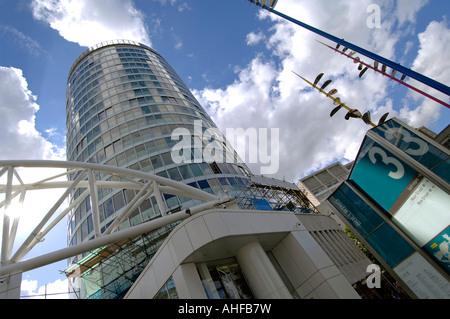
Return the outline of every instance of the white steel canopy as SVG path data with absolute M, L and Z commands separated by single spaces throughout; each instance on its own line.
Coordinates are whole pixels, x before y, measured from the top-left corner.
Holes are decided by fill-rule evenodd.
M 39 161 L 0 161 L 0 194 L 4 194 L 4 200 L 0 202 L 2 225 L 0 276 L 17 272 L 23 272 L 62 260 L 118 241 L 127 238 L 131 238 L 188 217 L 192 214 L 211 208 L 215 205 L 228 201 L 228 196 L 219 197 L 182 183 L 158 176 L 140 171 L 96 164 L 75 162 L 37 160 Z M 86 242 L 23 261 L 23 257 L 37 244 L 43 241 L 44 236 L 64 217 L 87 196 L 90 196 L 95 238 Z M 13 201 L 18 201 L 14 206 L 20 206 L 24 201 L 28 192 L 32 191 L 58 189 L 63 194 L 58 198 L 47 198 L 49 202 L 54 202 L 51 207 L 40 221 L 12 255 L 20 217 L 25 218 L 33 211 L 25 211 L 14 213 L 10 211 Z M 127 205 L 117 212 L 114 220 L 105 231 L 101 233 L 98 205 L 98 188 L 119 189 L 129 189 L 137 191 L 135 197 L 130 200 Z M 155 196 L 161 211 L 161 217 L 126 229 L 114 232 L 129 215 L 151 195 Z M 205 203 L 195 207 L 171 214 L 165 211 L 162 194 L 177 195 L 201 201 Z M 46 169 L 60 169 L 58 173 L 50 175 L 35 181 L 27 181 L 27 170 L 33 170 L 46 171 Z M 63 205 L 73 191 L 80 188 L 80 195 L 68 205 Z M 96 180 L 95 176 L 102 176 L 104 180 Z M 68 175 L 73 175 L 73 180 L 69 180 Z

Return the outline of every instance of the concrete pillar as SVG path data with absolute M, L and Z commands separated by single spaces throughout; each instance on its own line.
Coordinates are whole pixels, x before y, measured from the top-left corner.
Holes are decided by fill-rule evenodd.
M 246 276 L 250 286 L 256 298 L 261 299 L 291 299 L 292 297 L 267 255 L 259 243 L 260 242 L 255 241 L 241 248 L 236 254 L 236 258 L 242 271 Z
M 180 299 L 207 299 L 207 296 L 203 287 L 201 279 L 199 275 L 196 267 L 194 263 L 188 263 L 186 264 L 181 264 L 175 271 L 172 276 L 178 295 Z
M 198 265 L 198 270 L 202 279 L 202 282 L 205 287 L 209 299 L 220 299 L 220 297 L 218 293 L 214 283 L 207 266 L 205 263 L 202 263 Z

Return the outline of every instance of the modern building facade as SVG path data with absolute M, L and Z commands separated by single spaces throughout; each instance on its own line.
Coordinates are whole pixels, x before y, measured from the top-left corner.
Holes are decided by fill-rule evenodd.
M 301 179 L 298 184 L 303 189 L 308 190 L 313 196 L 317 200 L 316 203 L 318 205 L 324 202 L 327 197 L 332 194 L 335 189 L 339 186 L 339 184 L 346 180 L 351 169 L 353 162 L 348 163 L 344 165 L 339 162 L 336 162 L 308 176 Z
M 67 88 L 67 160 L 101 164 L 141 171 L 181 182 L 215 195 L 226 194 L 234 200 L 192 216 L 182 222 L 176 222 L 140 236 L 71 258 L 66 272 L 74 289 L 80 298 L 292 298 L 359 298 L 349 280 L 351 264 L 361 262 L 350 241 L 335 232 L 336 224 L 327 224 L 314 206 L 294 184 L 253 175 L 226 141 L 214 133 L 220 132 L 211 119 L 167 61 L 154 50 L 142 44 L 131 41 L 120 40 L 102 43 L 87 50 L 75 61 L 69 73 Z M 129 190 L 113 191 L 103 188 L 98 190 L 98 198 L 94 201 L 88 196 L 76 204 L 68 219 L 68 246 L 95 238 L 92 208 L 98 207 L 101 234 L 112 224 L 120 211 L 133 200 L 134 192 Z M 182 195 L 167 195 L 158 196 L 152 195 L 135 209 L 119 226 L 119 231 L 200 204 Z M 348 254 L 349 265 L 338 266 L 335 248 L 326 248 L 330 240 Z M 101 181 L 116 177 L 98 174 L 94 180 Z M 82 189 L 72 193 L 72 202 L 81 197 Z M 210 152 L 211 148 L 221 150 L 222 154 Z M 174 140 L 173 132 L 182 132 Z
M 201 133 L 208 129 L 218 130 L 211 119 L 172 68 L 157 52 L 142 44 L 130 41 L 112 41 L 100 44 L 85 51 L 74 63 L 69 73 L 67 88 L 67 154 L 69 161 L 89 162 L 138 170 L 185 183 L 211 193 L 227 192 L 233 194 L 241 186 L 249 184 L 245 173 L 247 167 L 242 163 L 207 163 L 202 160 L 203 152 L 197 153 L 193 147 L 182 164 L 175 164 L 171 155 L 172 148 L 178 143 L 170 137 L 176 129 L 182 128 L 193 133 L 188 139 L 202 150 L 210 141 L 194 134 L 199 128 Z M 143 203 L 120 227 L 129 227 L 160 216 L 162 211 L 169 213 L 194 204 L 179 196 L 164 196 L 162 204 L 153 196 Z M 68 225 L 68 244 L 72 245 L 93 238 L 93 222 L 90 212 L 90 198 L 86 197 L 72 213 Z M 124 207 L 133 195 L 125 192 L 110 193 L 101 189 L 99 197 L 100 223 L 103 231 L 111 224 L 117 211 Z M 234 159 L 234 151 L 224 145 L 224 159 L 230 151 Z M 73 194 L 73 201 L 80 195 L 79 191 Z M 82 255 L 72 261 L 78 261 Z M 103 176 L 96 176 L 100 181 Z
M 343 230 L 346 224 L 334 213 L 333 208 L 329 206 L 326 200 L 340 185 L 344 181 L 346 180 L 353 164 L 353 161 L 344 165 L 339 162 L 336 162 L 310 175 L 303 178 L 298 182 L 298 186 L 301 190 L 318 209 L 321 213 L 332 217 Z
M 172 161 L 171 151 L 177 142 L 171 139 L 172 132 L 178 128 L 184 128 L 192 133 L 192 145 L 199 143 L 201 149 L 210 141 L 197 140 L 201 137 L 194 136 L 195 124 L 200 123 L 203 130 L 210 128 L 218 130 L 210 118 L 171 67 L 159 54 L 144 45 L 128 41 L 115 41 L 101 44 L 86 51 L 76 60 L 70 71 L 67 89 L 67 152 L 69 161 L 89 162 L 138 170 L 179 181 L 212 193 L 224 191 L 232 192 L 245 182 L 245 164 L 207 163 L 194 157 L 198 155 L 193 149 L 186 163 L 179 165 Z M 164 207 L 153 198 L 126 222 L 131 226 L 159 215 L 162 210 L 169 212 L 190 204 L 177 197 L 164 198 Z M 73 244 L 91 237 L 91 224 L 85 207 L 89 207 L 89 198 L 75 210 L 69 229 L 69 243 Z M 113 213 L 123 207 L 127 201 L 127 194 L 102 194 L 100 208 L 103 213 L 101 220 L 103 227 L 107 226 Z M 77 232 L 75 224 L 79 225 L 85 223 Z M 234 152 L 228 148 L 224 147 L 225 152 Z

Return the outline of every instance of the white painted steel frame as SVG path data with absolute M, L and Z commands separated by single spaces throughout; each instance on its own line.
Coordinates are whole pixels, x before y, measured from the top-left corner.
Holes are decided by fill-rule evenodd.
M 35 269 L 128 238 L 134 237 L 188 217 L 193 214 L 210 208 L 230 200 L 227 195 L 219 197 L 179 182 L 144 172 L 128 169 L 89 163 L 39 160 L 35 161 L 0 161 L 0 178 L 7 172 L 6 184 L 0 184 L 0 194 L 5 193 L 5 200 L 0 203 L 0 209 L 2 209 L 3 229 L 1 248 L 0 276 Z M 23 261 L 22 258 L 65 216 L 88 196 L 90 196 L 95 236 L 92 240 Z M 28 236 L 12 257 L 11 255 L 19 222 L 19 214 L 15 215 L 12 225 L 7 211 L 13 199 L 20 195 L 19 203 L 23 203 L 27 191 L 44 189 L 65 189 L 64 193 L 55 202 L 52 207 Z M 98 207 L 98 188 L 139 190 L 137 194 L 127 205 L 117 212 L 113 222 L 102 234 L 100 230 L 100 221 Z M 150 195 L 154 195 L 161 210 L 161 217 L 126 229 L 114 232 L 120 225 L 144 200 L 148 199 Z M 162 197 L 163 193 L 177 195 L 206 202 L 205 203 L 187 210 L 172 214 L 168 214 L 165 209 Z M 15 168 L 25 168 L 42 169 L 46 168 L 65 169 L 66 173 L 57 174 L 33 183 L 24 183 Z M 49 223 L 51 218 L 71 193 L 76 188 L 86 189 Z M 96 181 L 95 172 L 118 177 L 124 181 Z M 75 173 L 79 174 L 74 181 L 56 181 L 54 180 Z

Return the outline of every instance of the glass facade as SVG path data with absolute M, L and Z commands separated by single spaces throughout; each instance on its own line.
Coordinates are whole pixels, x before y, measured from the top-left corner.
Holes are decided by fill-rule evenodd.
M 74 63 L 69 74 L 66 96 L 67 160 L 103 164 L 142 171 L 179 181 L 214 194 L 226 191 L 230 194 L 239 192 L 240 188 L 248 186 L 248 168 L 238 160 L 232 163 L 202 161 L 193 146 L 189 155 L 183 154 L 187 161 L 180 163 L 174 163 L 171 153 L 172 149 L 179 141 L 172 139 L 172 131 L 181 128 L 193 133 L 200 122 L 203 131 L 211 128 L 218 130 L 214 123 L 167 61 L 155 51 L 145 45 L 131 41 L 120 40 L 102 43 L 85 51 Z M 75 207 L 68 217 L 68 245 L 73 245 L 94 238 L 93 223 L 89 196 Z M 113 221 L 115 213 L 126 205 L 134 195 L 130 190 L 114 191 L 107 189 L 99 189 L 99 206 L 101 229 L 102 233 Z M 160 216 L 160 210 L 155 197 L 150 197 L 119 227 L 126 228 Z M 187 198 L 164 194 L 165 211 L 170 212 L 191 206 L 198 203 Z M 190 137 L 191 145 L 203 149 L 207 146 L 219 142 L 212 137 L 206 138 L 193 134 Z M 230 153 L 233 158 L 237 158 L 236 152 L 223 142 L 224 158 Z M 81 195 L 81 191 L 77 190 L 72 195 L 72 201 Z M 70 260 L 69 264 L 75 263 L 85 256 L 79 256 Z M 95 176 L 96 180 L 105 180 L 106 176 Z
M 391 226 L 369 205 L 344 182 L 328 199 L 330 202 L 340 213 L 358 232 L 373 248 L 383 259 L 390 267 L 396 266 L 403 260 L 412 254 L 414 250 L 408 242 L 399 235 L 392 226 Z

